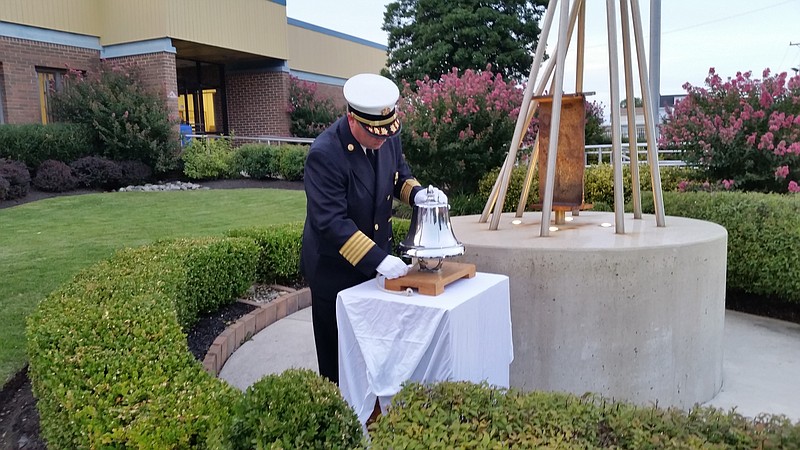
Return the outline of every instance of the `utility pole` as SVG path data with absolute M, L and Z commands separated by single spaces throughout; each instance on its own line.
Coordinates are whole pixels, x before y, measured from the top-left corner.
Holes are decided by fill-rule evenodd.
M 795 73 L 796 74 L 800 73 L 800 65 L 797 66 L 799 67 L 793 67 L 792 69 Z M 791 40 L 789 46 L 796 46 L 800 47 L 800 42 L 791 42 Z

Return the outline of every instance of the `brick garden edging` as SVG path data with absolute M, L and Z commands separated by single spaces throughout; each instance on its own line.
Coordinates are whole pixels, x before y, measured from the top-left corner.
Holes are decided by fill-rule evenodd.
M 216 377 L 227 360 L 241 345 L 261 330 L 281 319 L 311 305 L 311 295 L 309 287 L 297 290 L 283 286 L 274 285 L 276 289 L 288 292 L 268 303 L 264 304 L 243 300 L 238 301 L 259 307 L 240 318 L 236 322 L 225 329 L 212 343 L 203 361 L 203 366 L 206 371 Z

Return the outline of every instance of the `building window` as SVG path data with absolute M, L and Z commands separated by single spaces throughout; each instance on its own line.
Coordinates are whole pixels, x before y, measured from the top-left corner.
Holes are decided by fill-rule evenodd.
M 52 111 L 50 104 L 53 93 L 59 92 L 63 89 L 65 81 L 66 70 L 64 70 L 36 67 L 39 91 L 41 116 L 42 123 L 48 123 L 53 122 Z

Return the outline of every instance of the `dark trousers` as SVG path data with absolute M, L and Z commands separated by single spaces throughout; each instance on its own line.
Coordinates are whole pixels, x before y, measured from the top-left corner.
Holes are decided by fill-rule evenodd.
M 314 277 L 309 283 L 312 296 L 312 320 L 319 370 L 320 374 L 338 385 L 339 378 L 338 365 L 338 328 L 336 318 L 336 301 L 338 293 L 343 290 L 361 283 L 369 278 L 358 271 L 343 259 L 320 256 Z
M 338 385 L 338 328 L 336 320 L 336 297 L 330 298 L 324 295 L 316 295 L 312 288 L 312 320 L 319 371 L 321 375 Z

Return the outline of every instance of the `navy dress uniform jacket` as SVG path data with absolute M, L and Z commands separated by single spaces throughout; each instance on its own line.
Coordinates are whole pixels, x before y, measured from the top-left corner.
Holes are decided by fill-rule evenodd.
M 392 251 L 392 199 L 397 198 L 407 204 L 412 204 L 414 196 L 421 186 L 413 177 L 402 153 L 399 135 L 389 138 L 377 152 L 375 171 L 362 148 L 351 133 L 346 115 L 319 136 L 312 145 L 305 164 L 304 180 L 307 199 L 307 213 L 303 236 L 301 269 L 313 291 L 314 285 L 319 285 L 320 278 L 348 273 L 344 288 L 357 284 L 375 275 L 376 266 Z M 331 294 L 335 299 L 338 290 Z
M 320 135 L 311 147 L 305 165 L 304 179 L 307 202 L 307 212 L 301 252 L 301 270 L 309 284 L 312 296 L 312 319 L 320 375 L 338 384 L 338 329 L 336 319 L 336 299 L 339 292 L 374 277 L 377 267 L 390 252 L 392 245 L 392 198 L 397 198 L 410 205 L 416 193 L 422 188 L 412 176 L 403 156 L 398 135 L 386 140 L 377 153 L 375 170 L 361 146 L 352 135 L 345 115 Z

